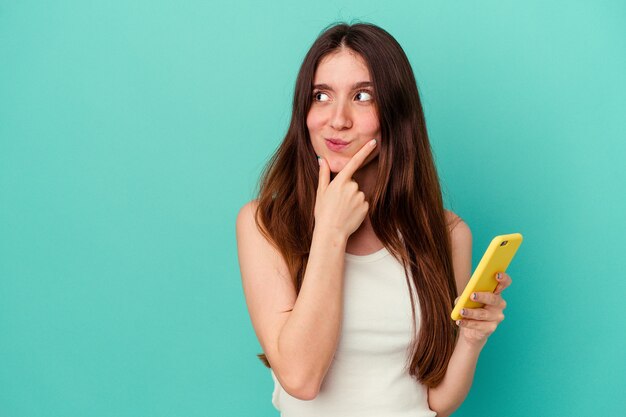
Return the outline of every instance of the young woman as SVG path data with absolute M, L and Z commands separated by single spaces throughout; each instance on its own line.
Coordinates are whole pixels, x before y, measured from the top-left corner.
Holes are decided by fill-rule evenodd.
M 504 272 L 494 293 L 476 293 L 476 300 L 485 304 L 484 308 L 466 309 L 463 320 L 456 324 L 448 317 L 455 302 L 471 275 L 471 233 L 469 227 L 451 211 L 445 210 L 416 83 L 410 64 L 400 45 L 390 34 L 373 24 L 332 25 L 318 37 L 304 59 L 296 81 L 292 118 L 287 134 L 262 175 L 258 199 L 244 205 L 237 216 L 237 241 L 243 288 L 252 323 L 264 353 L 259 356 L 270 370 L 276 384 L 272 401 L 283 417 L 384 416 L 388 417 L 447 416 L 460 406 L 470 388 L 478 358 L 490 334 L 504 318 L 502 292 L 512 281 Z

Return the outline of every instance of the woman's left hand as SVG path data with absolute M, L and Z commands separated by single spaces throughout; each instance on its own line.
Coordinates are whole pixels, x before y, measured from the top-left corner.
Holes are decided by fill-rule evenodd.
M 493 293 L 489 292 L 475 292 L 470 296 L 470 300 L 486 304 L 481 308 L 465 308 L 461 311 L 462 319 L 456 322 L 460 327 L 460 333 L 459 338 L 463 338 L 469 344 L 478 346 L 482 348 L 491 334 L 495 331 L 500 322 L 504 321 L 504 316 L 503 311 L 506 307 L 506 303 L 501 294 L 512 282 L 510 276 L 505 273 L 501 272 L 496 274 L 497 286 Z

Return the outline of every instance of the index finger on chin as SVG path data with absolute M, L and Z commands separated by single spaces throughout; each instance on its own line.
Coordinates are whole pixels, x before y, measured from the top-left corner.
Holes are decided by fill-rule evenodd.
M 370 153 L 375 149 L 376 145 L 376 139 L 372 139 L 372 140 L 366 143 L 348 162 L 340 172 L 336 175 L 335 180 L 338 177 L 344 180 L 349 180 L 356 171 L 363 163 Z

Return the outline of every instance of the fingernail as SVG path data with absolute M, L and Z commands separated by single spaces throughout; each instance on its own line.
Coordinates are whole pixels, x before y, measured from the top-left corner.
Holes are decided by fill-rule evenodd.
M 496 279 L 499 280 L 501 279 L 501 274 L 498 272 L 496 275 Z
M 472 294 L 472 299 L 475 300 L 477 299 L 477 294 L 475 293 Z
M 461 315 L 465 316 L 466 312 L 466 310 L 464 309 L 461 310 Z
M 377 141 L 376 139 L 372 139 L 370 142 L 371 147 L 372 146 L 375 146 L 377 142 Z
M 460 326 L 461 320 L 457 320 L 456 322 L 457 326 Z

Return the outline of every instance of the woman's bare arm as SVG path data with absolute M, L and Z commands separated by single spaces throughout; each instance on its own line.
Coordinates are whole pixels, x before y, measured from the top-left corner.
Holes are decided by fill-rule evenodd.
M 254 221 L 255 201 L 242 207 L 237 219 L 237 241 L 242 282 L 247 304 L 255 332 L 276 376 L 283 387 L 289 394 L 299 399 L 308 400 L 316 397 L 334 355 L 340 332 L 342 309 L 344 257 L 347 238 L 338 231 L 334 232 L 316 228 L 314 232 L 307 266 L 302 287 L 297 298 L 286 263 L 278 251 L 261 235 Z
M 319 159 L 320 170 L 314 211 L 315 223 L 308 260 L 301 288 L 296 300 L 295 288 L 284 260 L 281 255 L 261 234 L 254 221 L 255 204 L 249 204 L 243 207 L 237 218 L 237 236 L 240 265 L 244 290 L 253 325 L 258 338 L 278 380 L 289 394 L 301 399 L 312 399 L 316 397 L 334 356 L 341 328 L 343 296 L 344 257 L 348 238 L 362 223 L 369 210 L 369 205 L 352 176 L 376 146 L 376 141 L 372 140 L 361 147 L 337 174 L 332 181 L 330 167 L 323 157 Z
M 479 355 L 481 349 L 475 349 L 463 343 L 459 344 L 457 338 L 457 344 L 448 365 L 445 376 L 441 384 L 435 388 L 430 388 L 428 394 L 428 400 L 431 410 L 436 411 L 438 416 L 444 417 L 448 416 L 459 407 L 466 397 L 471 387 Z M 447 220 L 453 224 L 450 233 L 453 266 L 458 295 L 461 294 L 471 276 L 472 262 L 472 235 L 469 226 L 454 213 L 450 211 L 446 211 Z
M 460 330 L 458 339 L 443 380 L 439 386 L 429 389 L 429 405 L 432 410 L 436 411 L 438 416 L 445 417 L 451 415 L 462 403 L 468 394 L 472 384 L 479 356 L 490 334 L 494 332 L 500 322 L 504 319 L 503 310 L 506 306 L 506 302 L 502 299 L 501 292 L 511 284 L 512 280 L 508 274 L 501 272 L 496 277 L 498 284 L 494 292 L 476 292 L 476 301 L 485 304 L 483 308 L 465 308 L 460 321 Z M 470 229 L 463 221 L 458 226 L 452 230 L 451 235 L 453 266 L 459 294 L 462 292 L 470 278 L 472 263 L 472 238 Z

